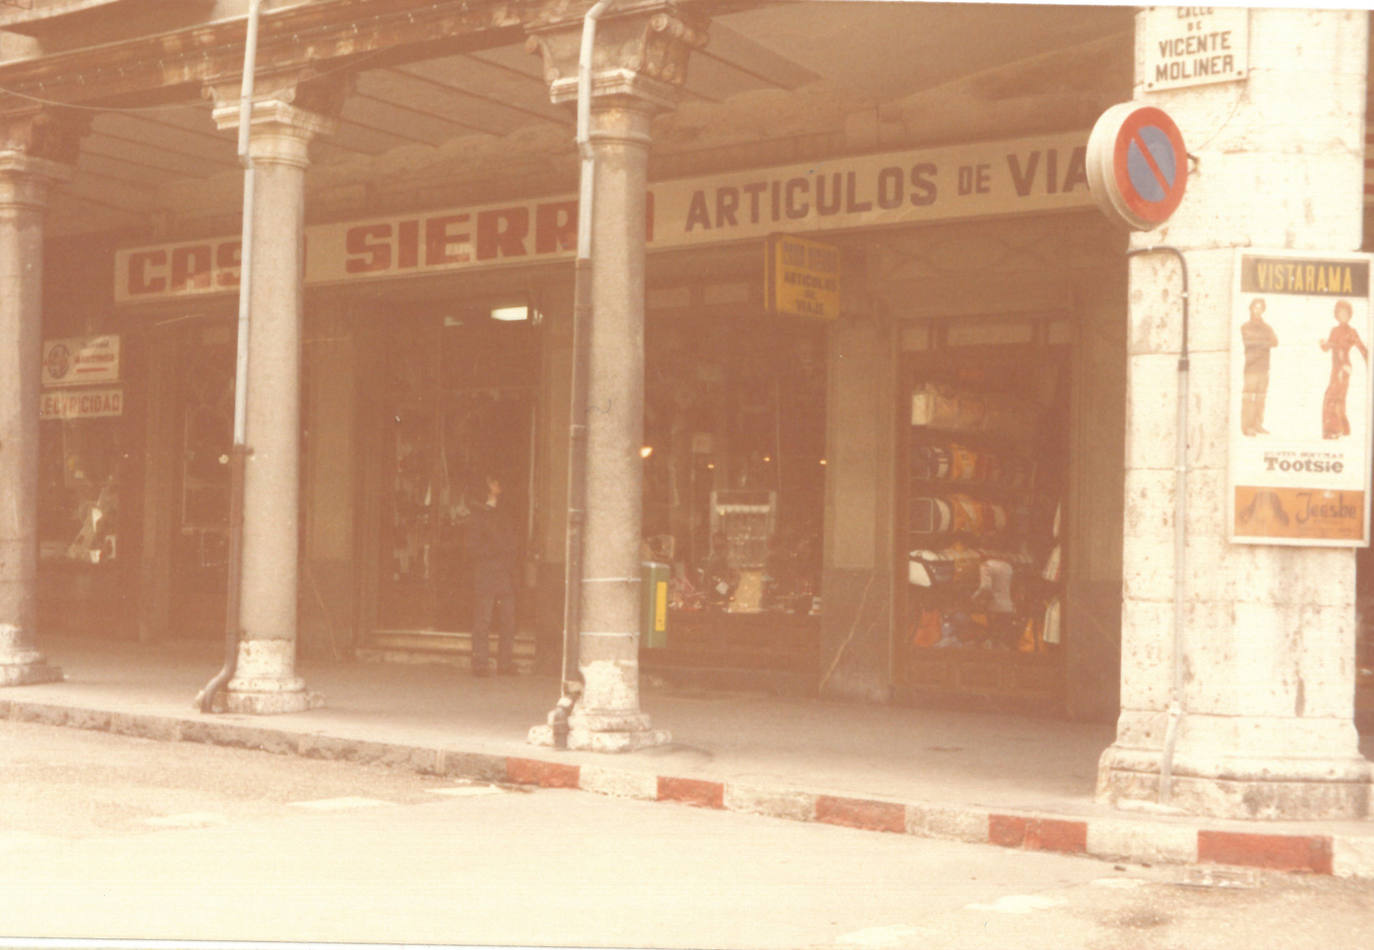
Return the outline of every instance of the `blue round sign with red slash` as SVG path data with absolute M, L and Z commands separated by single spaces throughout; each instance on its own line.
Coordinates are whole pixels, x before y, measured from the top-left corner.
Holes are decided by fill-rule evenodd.
M 1169 115 L 1159 108 L 1132 102 L 1113 106 L 1100 117 L 1090 135 L 1086 152 L 1086 169 L 1091 193 L 1103 212 L 1137 230 L 1151 230 L 1164 223 L 1178 207 L 1183 197 L 1187 181 L 1188 158 L 1181 133 Z

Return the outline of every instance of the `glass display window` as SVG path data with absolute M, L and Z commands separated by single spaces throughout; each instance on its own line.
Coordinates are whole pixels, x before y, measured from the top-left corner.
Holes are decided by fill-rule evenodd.
M 670 606 L 679 617 L 677 642 L 682 642 L 686 616 L 718 614 L 812 615 L 818 609 L 825 468 L 825 328 L 788 318 L 713 314 L 684 319 L 651 318 L 646 337 L 645 468 L 644 524 L 646 556 L 671 565 Z
M 1068 348 L 1047 345 L 945 346 L 908 358 L 903 375 L 903 438 L 899 461 L 905 516 L 899 533 L 905 577 L 904 632 L 900 639 L 899 687 L 920 699 L 960 697 L 996 704 L 1062 700 L 1065 493 L 1068 467 Z M 1026 324 L 1026 337 L 1034 339 L 1035 324 Z
M 40 429 L 39 547 L 41 561 L 99 566 L 112 564 L 120 555 L 120 496 L 126 485 L 126 460 L 123 429 L 120 418 L 45 420 Z

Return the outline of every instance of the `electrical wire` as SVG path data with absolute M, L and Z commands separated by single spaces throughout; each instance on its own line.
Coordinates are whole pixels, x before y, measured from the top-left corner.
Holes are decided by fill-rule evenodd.
M 109 107 L 91 106 L 51 99 L 25 93 L 6 87 L 0 86 L 0 95 L 5 95 L 49 106 L 72 110 L 102 113 L 139 113 L 150 112 L 165 113 L 171 111 L 202 109 L 203 105 L 190 103 L 174 103 L 155 106 L 133 107 Z

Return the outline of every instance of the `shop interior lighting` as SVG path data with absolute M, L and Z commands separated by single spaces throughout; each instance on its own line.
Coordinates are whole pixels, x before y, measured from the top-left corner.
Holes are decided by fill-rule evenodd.
M 526 304 L 494 307 L 490 311 L 491 319 L 504 322 L 518 322 L 530 320 L 530 307 Z
M 651 445 L 643 445 L 640 450 L 640 454 L 641 458 L 646 459 L 652 455 L 654 450 Z

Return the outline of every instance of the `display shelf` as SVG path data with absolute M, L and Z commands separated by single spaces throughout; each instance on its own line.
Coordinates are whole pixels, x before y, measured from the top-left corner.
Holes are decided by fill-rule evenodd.
M 966 363 L 948 353 L 910 367 L 906 380 L 910 415 L 903 426 L 902 471 L 898 473 L 906 574 L 901 655 L 894 692 L 898 699 L 977 708 L 1049 708 L 1062 701 L 1064 667 L 1058 616 L 1062 609 L 1062 438 L 1062 403 L 1051 384 L 1062 368 L 1038 349 L 987 361 L 984 353 Z M 1056 569 L 1046 570 L 1057 547 Z

